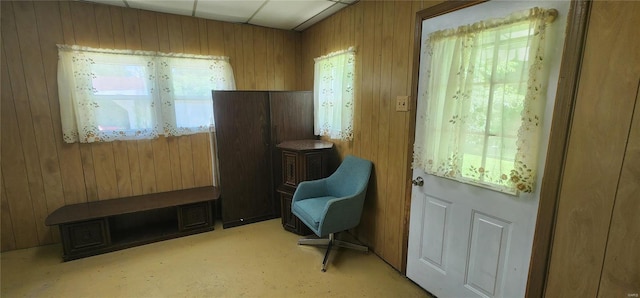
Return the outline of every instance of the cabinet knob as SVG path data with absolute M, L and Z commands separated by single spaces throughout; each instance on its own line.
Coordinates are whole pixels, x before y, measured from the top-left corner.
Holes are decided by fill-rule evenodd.
M 412 184 L 416 186 L 420 186 L 420 187 L 424 185 L 424 181 L 422 177 L 418 176 L 416 179 L 412 180 Z

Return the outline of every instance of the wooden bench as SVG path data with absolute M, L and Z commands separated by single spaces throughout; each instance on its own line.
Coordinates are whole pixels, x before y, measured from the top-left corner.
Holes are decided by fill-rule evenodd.
M 195 188 L 99 201 L 95 201 L 64 206 L 51 213 L 44 222 L 48 226 L 59 225 L 63 247 L 63 260 L 67 261 L 154 242 L 214 230 L 214 201 L 219 198 L 220 193 L 218 188 L 210 186 Z

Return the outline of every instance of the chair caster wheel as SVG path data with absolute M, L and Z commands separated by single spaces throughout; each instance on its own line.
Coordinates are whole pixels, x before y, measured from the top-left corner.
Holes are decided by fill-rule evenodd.
M 326 269 L 322 268 L 324 269 L 321 269 L 322 272 L 326 272 Z

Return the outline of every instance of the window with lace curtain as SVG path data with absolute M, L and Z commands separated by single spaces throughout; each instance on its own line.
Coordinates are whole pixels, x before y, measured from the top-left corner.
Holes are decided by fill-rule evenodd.
M 59 45 L 58 82 L 63 136 L 66 143 L 80 142 L 84 143 L 155 138 L 160 135 L 171 136 L 187 135 L 202 132 L 209 132 L 213 124 L 212 90 L 235 90 L 235 84 L 232 70 L 227 57 L 180 54 L 167 54 L 157 52 L 103 49 L 75 46 Z
M 427 173 L 508 193 L 532 192 L 535 188 L 542 121 L 545 104 L 548 64 L 545 58 L 545 34 L 547 25 L 555 18 L 557 11 L 533 8 L 526 11 L 518 12 L 501 19 L 495 19 L 431 33 L 425 41 L 421 73 L 426 74 L 419 83 L 419 100 L 427 102 L 426 109 L 419 115 L 418 121 L 424 121 L 424 142 L 414 144 L 414 167 L 422 168 Z
M 354 91 L 355 63 L 355 49 L 352 47 L 348 49 L 332 53 L 321 57 L 315 58 L 314 71 L 314 133 L 317 135 L 326 136 L 332 139 L 340 139 L 345 141 L 349 141 L 353 139 L 353 113 Z

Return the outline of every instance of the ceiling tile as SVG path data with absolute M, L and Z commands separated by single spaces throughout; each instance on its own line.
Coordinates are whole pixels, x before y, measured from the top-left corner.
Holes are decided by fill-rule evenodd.
M 80 0 L 85 1 L 147 10 L 168 13 L 193 16 L 221 21 L 237 23 L 246 23 L 273 28 L 302 31 L 323 19 L 359 0 L 240 0 L 236 1 L 230 0 Z
M 265 1 L 230 1 L 208 0 L 198 0 L 196 8 L 195 16 L 204 18 L 213 19 L 221 21 L 232 22 L 246 23 L 257 10 L 262 6 Z
M 279 0 L 271 0 L 262 7 L 249 22 L 251 24 L 287 30 L 292 30 L 309 19 L 324 11 L 336 3 L 324 0 L 309 0 L 301 1 Z
M 316 23 L 344 8 L 348 6 L 345 4 L 337 3 L 320 13 L 311 18 L 294 29 L 294 30 L 298 31 L 302 31 L 306 29 Z
M 192 16 L 193 8 L 195 0 L 174 0 L 170 1 L 144 0 L 125 0 L 130 7 L 135 8 L 155 11 L 169 13 Z

